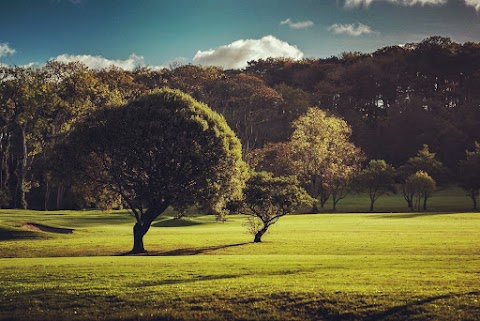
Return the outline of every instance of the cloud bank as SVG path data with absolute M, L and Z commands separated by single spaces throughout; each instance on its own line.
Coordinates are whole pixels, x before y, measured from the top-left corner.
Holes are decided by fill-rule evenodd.
M 366 34 L 371 34 L 375 32 L 368 26 L 361 23 L 357 23 L 359 24 L 334 24 L 329 27 L 328 30 L 336 34 L 343 34 L 356 37 L 359 36 Z
M 108 59 L 102 56 L 84 55 L 73 55 L 63 54 L 51 59 L 51 60 L 66 63 L 78 61 L 84 64 L 91 69 L 95 69 L 97 70 L 107 68 L 114 66 L 120 68 L 124 70 L 131 71 L 138 67 L 145 66 L 144 57 L 133 54 L 124 60 L 114 60 Z M 156 69 L 158 67 L 152 67 L 152 69 Z
M 278 39 L 271 35 L 267 35 L 259 39 L 242 39 L 223 46 L 205 51 L 198 51 L 193 59 L 193 64 L 206 65 L 211 65 L 220 66 L 226 69 L 240 69 L 246 67 L 248 61 L 261 59 L 265 59 L 269 57 L 280 57 L 291 58 L 297 60 L 302 59 L 304 55 L 298 48 Z
M 302 21 L 295 22 L 289 18 L 280 22 L 281 25 L 287 25 L 292 29 L 304 29 L 309 28 L 314 26 L 314 23 L 311 21 L 310 20 Z
M 0 58 L 3 57 L 7 56 L 12 55 L 16 52 L 15 49 L 11 48 L 9 44 L 7 43 L 0 43 Z
M 428 5 L 443 5 L 447 3 L 447 0 L 346 0 L 344 7 L 346 8 L 365 7 L 369 7 L 374 1 L 379 2 L 386 2 L 399 5 L 406 6 L 412 6 L 419 5 L 423 6 Z M 464 0 L 467 1 L 477 2 L 480 0 Z
M 480 0 L 465 0 L 465 4 L 468 6 L 470 6 L 474 7 L 477 12 L 480 12 Z

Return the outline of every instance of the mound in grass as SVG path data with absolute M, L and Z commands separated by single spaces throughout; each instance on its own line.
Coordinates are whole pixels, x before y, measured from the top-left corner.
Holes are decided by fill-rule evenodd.
M 41 233 L 36 233 L 33 231 L 28 231 L 6 227 L 0 227 L 0 241 L 16 240 L 31 239 L 35 239 L 43 237 L 39 234 Z
M 182 227 L 199 225 L 204 224 L 204 223 L 187 219 L 175 219 L 174 218 L 170 219 L 160 220 L 152 224 L 153 227 Z
M 21 226 L 21 227 L 25 229 L 36 231 L 48 232 L 49 233 L 68 234 L 72 234 L 74 230 L 75 229 L 63 228 L 53 227 L 45 225 L 33 223 L 27 223 Z

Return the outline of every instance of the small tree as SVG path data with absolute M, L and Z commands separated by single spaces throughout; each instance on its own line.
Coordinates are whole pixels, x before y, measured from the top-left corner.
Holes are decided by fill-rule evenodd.
M 361 167 L 361 162 L 365 159 L 361 149 L 350 143 L 346 143 L 338 146 L 336 151 L 333 151 L 333 155 L 329 155 L 322 174 L 322 181 L 323 189 L 327 191 L 331 195 L 332 201 L 332 210 L 336 212 L 338 202 L 343 199 L 352 191 L 354 179 Z M 338 155 L 343 155 L 340 157 L 336 156 Z
M 435 182 L 440 182 L 440 185 L 446 182 L 448 174 L 446 169 L 440 161 L 435 158 L 436 154 L 429 151 L 428 145 L 424 144 L 422 149 L 417 152 L 416 156 L 409 158 L 405 164 L 397 170 L 401 180 L 406 181 L 411 176 L 420 171 L 427 173 Z M 413 195 L 416 192 L 411 190 L 411 186 L 407 186 L 403 185 L 402 188 L 405 199 L 409 208 L 413 210 Z M 425 207 L 428 200 L 424 199 Z
M 405 183 L 405 188 L 412 193 L 412 199 L 415 199 L 415 207 L 420 211 L 421 203 L 422 198 L 423 200 L 423 210 L 427 210 L 427 201 L 428 199 L 436 188 L 436 184 L 435 180 L 424 171 L 419 171 L 414 174 L 408 177 Z
M 442 162 L 436 159 L 436 153 L 430 152 L 428 145 L 424 144 L 422 148 L 418 151 L 416 155 L 408 159 L 406 163 L 399 168 L 398 171 L 399 175 L 404 179 L 415 173 L 419 171 L 423 171 L 429 174 L 435 181 L 443 183 L 446 182 L 448 174 L 446 169 Z
M 479 195 L 480 187 L 480 143 L 476 142 L 475 145 L 475 149 L 472 151 L 466 151 L 466 159 L 460 162 L 459 170 L 459 174 L 458 178 L 460 187 L 461 187 L 468 192 L 468 196 L 472 199 L 473 205 L 473 209 L 477 211 L 477 199 Z
M 244 192 L 244 198 L 239 211 L 244 214 L 251 216 L 249 227 L 251 233 L 254 234 L 254 242 L 261 242 L 262 237 L 267 231 L 269 227 L 277 222 L 282 217 L 294 211 L 300 207 L 303 202 L 311 201 L 311 197 L 299 186 L 297 179 L 293 176 L 273 177 L 272 173 L 264 172 L 261 172 L 253 174 L 247 182 Z
M 371 160 L 366 168 L 361 171 L 357 177 L 356 181 L 358 189 L 361 191 L 365 191 L 368 193 L 370 200 L 370 211 L 374 211 L 374 205 L 378 198 L 390 192 L 392 193 L 396 193 L 395 182 L 394 178 L 395 174 L 395 170 L 393 166 L 387 163 L 383 160 Z

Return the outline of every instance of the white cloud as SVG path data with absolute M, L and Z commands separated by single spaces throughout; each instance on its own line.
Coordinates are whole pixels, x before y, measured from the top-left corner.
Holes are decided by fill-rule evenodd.
M 368 26 L 361 23 L 357 23 L 359 24 L 334 24 L 329 27 L 328 30 L 331 31 L 336 34 L 345 34 L 351 36 L 360 36 L 364 34 L 371 34 L 375 32 Z
M 281 25 L 288 25 L 290 28 L 295 29 L 304 29 L 309 28 L 314 26 L 314 24 L 311 20 L 301 21 L 294 22 L 289 18 L 280 22 Z
M 304 55 L 298 48 L 278 39 L 271 35 L 267 35 L 259 39 L 241 39 L 227 45 L 205 51 L 198 51 L 193 59 L 193 64 L 221 66 L 226 69 L 240 69 L 246 67 L 248 61 L 261 59 L 282 57 L 296 59 L 294 60 L 302 59 Z
M 368 7 L 374 1 L 372 0 L 346 0 L 344 6 L 344 7 L 348 8 L 361 7 L 363 6 Z
M 114 60 L 108 59 L 102 56 L 84 55 L 73 55 L 63 54 L 51 59 L 52 60 L 64 63 L 78 61 L 84 64 L 88 67 L 92 69 L 99 69 L 108 68 L 114 66 L 126 70 L 131 71 L 138 67 L 145 66 L 144 57 L 133 54 L 124 60 Z
M 7 43 L 0 43 L 0 58 L 5 56 L 12 55 L 16 52 L 16 50 L 10 47 L 11 46 Z
M 421 6 L 430 5 L 443 5 L 447 3 L 447 0 L 345 0 L 345 8 L 365 7 L 369 7 L 374 1 L 379 2 L 386 2 L 404 6 L 408 6 L 423 5 Z M 466 1 L 477 2 L 477 4 L 479 0 L 464 0 Z
M 465 3 L 467 6 L 471 6 L 475 8 L 477 12 L 480 12 L 480 0 L 465 0 Z

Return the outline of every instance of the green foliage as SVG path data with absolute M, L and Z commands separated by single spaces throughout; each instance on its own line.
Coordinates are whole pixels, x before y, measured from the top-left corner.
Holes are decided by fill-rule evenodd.
M 305 202 L 312 201 L 308 195 L 299 185 L 296 177 L 292 176 L 274 177 L 271 173 L 265 172 L 259 172 L 252 175 L 247 182 L 244 192 L 244 197 L 242 207 L 240 211 L 247 215 L 254 217 L 249 223 L 250 232 L 255 235 L 254 242 L 261 242 L 262 237 L 267 231 L 269 227 L 277 222 L 282 217 L 296 210 Z M 255 219 L 261 220 L 260 225 Z
M 400 175 L 405 179 L 411 175 L 419 171 L 423 171 L 427 173 L 433 177 L 437 181 L 442 182 L 446 182 L 447 171 L 443 164 L 435 158 L 436 154 L 431 152 L 428 145 L 424 144 L 422 149 L 417 152 L 416 156 L 409 158 L 405 165 L 401 166 L 399 170 Z
M 277 143 L 270 143 L 262 148 L 256 149 L 250 152 L 247 156 L 250 167 L 258 171 L 263 171 L 270 172 L 276 176 L 286 176 L 293 175 L 295 171 L 295 168 L 293 163 L 291 145 L 287 142 L 281 142 Z
M 298 174 L 303 186 L 312 197 L 319 200 L 322 207 L 331 195 L 332 196 L 334 209 L 336 208 L 336 203 L 347 195 L 350 189 L 351 180 L 360 167 L 363 156 L 362 152 L 350 140 L 352 131 L 347 122 L 340 118 L 330 115 L 318 108 L 310 108 L 307 112 L 293 123 L 294 129 L 291 140 L 291 147 L 294 167 Z M 314 202 L 313 210 L 316 210 L 316 202 Z
M 63 170 L 72 171 L 76 184 L 94 191 L 91 195 L 104 195 L 95 191 L 108 190 L 119 196 L 132 213 L 136 220 L 134 236 L 134 251 L 143 252 L 143 236 L 148 230 L 153 220 L 169 206 L 180 208 L 188 205 L 209 203 L 221 209 L 231 198 L 239 198 L 246 178 L 246 165 L 241 159 L 241 144 L 223 118 L 205 105 L 177 90 L 161 89 L 123 106 L 98 110 L 83 124 L 79 124 L 69 137 L 60 154 L 64 163 Z
M 404 188 L 409 194 L 412 200 L 415 199 L 416 201 L 413 208 L 420 210 L 421 206 L 420 202 L 423 198 L 423 210 L 427 210 L 427 200 L 436 189 L 436 183 L 434 179 L 427 173 L 423 171 L 417 171 L 416 173 L 411 175 L 406 179 Z
M 395 171 L 394 167 L 383 160 L 371 160 L 368 164 L 366 168 L 359 173 L 356 178 L 356 182 L 357 188 L 361 191 L 366 191 L 370 199 L 370 211 L 374 211 L 374 204 L 378 198 L 390 192 L 395 193 L 396 192 L 395 181 Z
M 477 201 L 480 191 L 480 143 L 475 142 L 475 147 L 473 151 L 466 151 L 466 159 L 461 161 L 459 165 L 459 175 L 458 179 L 461 187 L 467 191 L 469 196 L 472 200 L 473 204 L 473 209 L 476 210 L 477 208 Z

